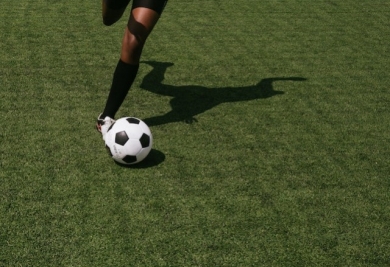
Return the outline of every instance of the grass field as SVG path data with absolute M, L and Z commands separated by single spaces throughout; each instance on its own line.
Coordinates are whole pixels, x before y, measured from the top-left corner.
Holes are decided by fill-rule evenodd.
M 110 28 L 102 25 L 100 1 L 19 0 L 0 3 L 0 210 L 0 266 L 346 266 L 390 266 L 390 19 L 390 2 L 383 0 L 342 1 L 328 0 L 235 0 L 170 0 L 162 17 L 145 48 L 138 78 L 117 116 L 136 116 L 148 123 L 154 136 L 154 149 L 145 161 L 131 168 L 120 167 L 107 156 L 103 142 L 94 129 L 95 118 L 102 111 L 117 61 L 126 17 Z

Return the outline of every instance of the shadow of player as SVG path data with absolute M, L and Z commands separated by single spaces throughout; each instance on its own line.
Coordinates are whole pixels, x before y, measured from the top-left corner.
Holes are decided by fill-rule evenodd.
M 262 79 L 258 84 L 252 86 L 236 87 L 209 88 L 201 86 L 192 85 L 178 86 L 163 84 L 164 75 L 168 67 L 173 66 L 173 63 L 165 62 L 145 61 L 141 62 L 154 67 L 144 78 L 140 86 L 141 88 L 157 94 L 173 97 L 170 102 L 172 110 L 163 115 L 144 119 L 145 123 L 151 126 L 183 121 L 190 124 L 197 121 L 194 117 L 222 103 L 231 102 L 244 101 L 268 98 L 285 92 L 273 90 L 273 82 L 280 81 L 304 81 L 307 79 L 300 77 L 279 77 Z

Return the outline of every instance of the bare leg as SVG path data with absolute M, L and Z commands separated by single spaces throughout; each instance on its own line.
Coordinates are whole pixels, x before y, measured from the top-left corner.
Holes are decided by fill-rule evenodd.
M 115 2 L 111 0 L 102 0 L 102 16 L 104 25 L 109 26 L 113 24 L 119 20 L 122 16 L 130 0 L 125 0 L 120 2 L 119 5 Z
M 153 29 L 157 22 L 160 16 L 156 11 L 147 8 L 139 7 L 132 10 L 124 35 L 122 43 L 121 56 L 121 60 L 126 63 L 135 65 L 139 63 L 143 48 L 147 38 Z
M 112 84 L 105 108 L 102 115 L 103 118 L 108 117 L 113 118 L 123 102 L 129 90 L 137 75 L 141 55 L 146 39 L 159 19 L 160 15 L 154 10 L 142 7 L 139 7 L 132 10 L 124 35 L 122 43 L 121 57 L 115 70 Z

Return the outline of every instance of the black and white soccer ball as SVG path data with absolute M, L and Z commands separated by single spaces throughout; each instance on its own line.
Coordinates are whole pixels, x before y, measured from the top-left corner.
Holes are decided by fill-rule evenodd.
M 137 118 L 131 117 L 124 117 L 117 120 L 109 128 L 105 136 L 105 144 L 110 156 L 117 162 L 119 163 L 128 165 L 137 163 L 145 159 L 151 150 L 153 142 L 153 138 L 150 130 L 146 123 Z

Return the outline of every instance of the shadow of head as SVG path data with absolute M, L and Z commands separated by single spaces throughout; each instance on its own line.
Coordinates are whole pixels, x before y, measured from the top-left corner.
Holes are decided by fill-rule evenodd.
M 276 77 L 274 78 L 265 78 L 260 81 L 256 86 L 261 96 L 260 98 L 266 98 L 271 97 L 275 95 L 281 94 L 285 94 L 284 93 L 283 91 L 278 91 L 274 90 L 273 85 L 274 82 L 281 81 L 306 81 L 306 79 L 301 77 Z

